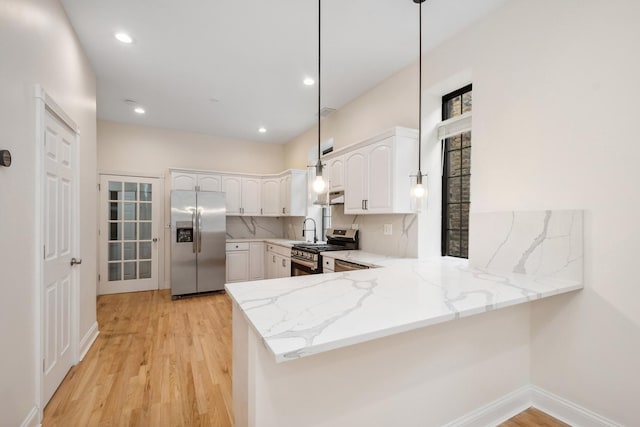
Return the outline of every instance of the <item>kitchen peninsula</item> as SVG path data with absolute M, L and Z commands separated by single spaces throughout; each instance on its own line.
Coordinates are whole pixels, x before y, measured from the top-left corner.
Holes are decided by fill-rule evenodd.
M 424 259 L 382 259 L 383 268 L 227 285 L 227 290 L 233 301 L 234 414 L 237 426 L 369 426 L 380 425 L 435 426 L 444 425 L 477 407 L 483 400 L 464 391 L 470 385 L 487 387 L 488 396 L 502 389 L 510 391 L 522 378 L 509 378 L 508 370 L 510 355 L 527 346 L 528 338 L 509 328 L 509 317 L 524 315 L 507 307 L 582 289 L 582 213 L 578 211 L 480 214 L 471 223 L 491 225 L 471 234 L 478 250 L 487 251 L 488 256 L 476 255 L 485 265 L 452 258 Z M 504 359 L 505 372 L 492 373 L 493 384 L 487 384 L 482 366 L 486 359 Z

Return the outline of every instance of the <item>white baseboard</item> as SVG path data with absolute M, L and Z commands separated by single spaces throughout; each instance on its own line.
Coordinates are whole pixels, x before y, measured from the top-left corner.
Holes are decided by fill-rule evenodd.
M 594 412 L 563 398 L 538 387 L 530 385 L 532 401 L 532 406 L 564 422 L 573 426 L 586 427 L 613 427 L 621 425 Z
M 87 332 L 81 340 L 79 344 L 79 357 L 78 362 L 82 361 L 86 354 L 93 344 L 97 338 L 99 334 L 98 325 L 97 320 Z
M 508 394 L 449 423 L 443 427 L 478 427 L 495 426 L 523 411 L 531 406 L 531 399 L 530 386 L 527 385 Z
M 42 424 L 39 423 L 39 417 L 37 408 L 34 406 L 21 424 L 20 427 L 38 427 Z
M 445 425 L 445 427 L 491 427 L 496 426 L 532 406 L 574 427 L 620 427 L 621 425 L 579 405 L 551 393 L 536 386 L 527 385 L 504 396 L 453 421 Z

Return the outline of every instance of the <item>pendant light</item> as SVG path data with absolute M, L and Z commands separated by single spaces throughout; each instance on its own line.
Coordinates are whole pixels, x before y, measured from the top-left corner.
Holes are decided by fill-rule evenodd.
M 312 187 L 316 193 L 324 193 L 326 188 L 326 183 L 323 178 L 323 167 L 321 159 L 321 131 L 320 127 L 321 119 L 321 0 L 318 0 L 318 100 L 318 141 L 317 140 L 318 148 L 318 158 L 316 166 L 316 177 Z
M 418 114 L 419 118 L 418 149 L 418 170 L 416 176 L 416 183 L 412 190 L 412 195 L 419 200 L 423 199 L 427 194 L 426 188 L 423 185 L 423 177 L 426 177 L 426 174 L 423 174 L 421 168 L 421 160 L 422 130 L 422 3 L 426 0 L 412 0 L 419 5 L 419 54 L 418 58 L 419 72 L 419 109 Z

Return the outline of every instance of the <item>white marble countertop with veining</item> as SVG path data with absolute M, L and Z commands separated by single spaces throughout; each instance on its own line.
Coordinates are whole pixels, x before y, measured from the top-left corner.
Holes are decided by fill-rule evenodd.
M 460 318 L 580 289 L 584 286 L 581 282 L 513 273 L 497 273 L 482 268 L 470 267 L 467 260 L 446 257 L 427 260 L 390 258 L 379 256 L 373 258 L 350 252 L 351 260 L 368 260 L 374 265 L 387 265 L 381 268 L 230 284 L 225 285 L 227 292 L 239 306 L 252 327 L 262 339 L 266 347 L 274 354 L 276 362 L 282 362 Z
M 287 247 L 291 247 L 296 244 L 304 242 L 300 241 L 285 239 L 271 238 L 229 238 L 225 240 L 228 243 L 256 242 L 274 243 L 273 244 Z

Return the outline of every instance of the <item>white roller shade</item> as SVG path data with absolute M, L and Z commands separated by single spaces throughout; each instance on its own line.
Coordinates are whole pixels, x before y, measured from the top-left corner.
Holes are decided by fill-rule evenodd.
M 441 140 L 452 137 L 471 130 L 472 124 L 472 112 L 468 112 L 463 114 L 444 121 L 439 124 L 437 131 L 438 139 Z

